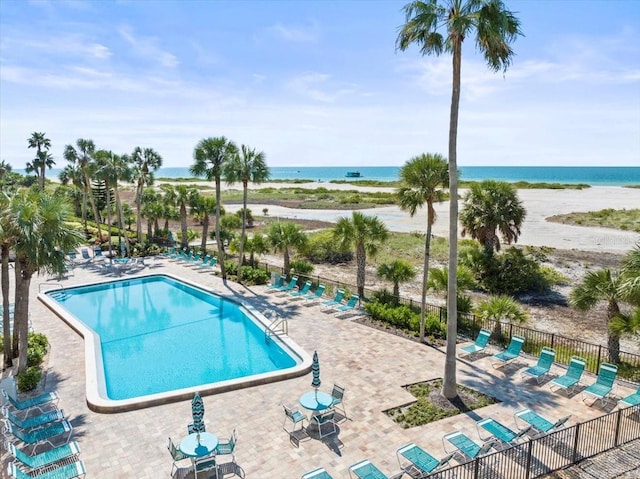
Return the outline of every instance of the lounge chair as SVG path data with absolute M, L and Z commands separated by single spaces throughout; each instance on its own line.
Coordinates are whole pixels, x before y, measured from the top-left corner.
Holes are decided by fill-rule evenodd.
M 277 276 L 273 278 L 272 284 L 267 287 L 267 291 L 272 291 L 283 286 L 284 285 L 285 277 L 281 276 L 276 273 L 273 273 L 277 275 Z
M 72 425 L 66 420 L 61 421 L 42 428 L 29 431 L 24 431 L 14 426 L 8 421 L 5 420 L 5 428 L 6 432 L 11 434 L 17 439 L 26 444 L 34 446 L 34 449 L 41 444 L 49 444 L 52 448 L 54 445 L 51 441 L 52 438 L 66 434 L 65 443 L 69 441 L 72 431 Z
M 612 394 L 615 387 L 615 380 L 617 375 L 618 367 L 615 365 L 607 363 L 601 363 L 596 381 L 596 382 L 588 386 L 583 392 L 582 398 L 585 403 L 588 397 L 594 398 L 590 405 L 591 406 L 598 400 L 600 400 L 603 407 L 606 405 L 607 397 Z
M 68 462 L 72 458 L 76 458 L 80 452 L 78 442 L 74 441 L 67 444 L 54 448 L 42 453 L 34 455 L 29 455 L 16 448 L 14 444 L 10 442 L 7 443 L 9 453 L 29 470 L 33 471 L 47 467 L 58 462 L 64 461 Z
M 340 289 L 336 292 L 336 293 L 335 297 L 331 300 L 324 301 L 320 304 L 324 307 L 332 307 L 341 304 L 342 298 L 344 297 L 345 291 Z
M 479 332 L 474 343 L 473 344 L 462 347 L 459 356 L 468 355 L 470 359 L 481 352 L 485 350 L 491 335 L 491 331 L 483 328 Z
M 567 394 L 579 386 L 580 380 L 586 365 L 586 361 L 582 358 L 575 356 L 571 358 L 567 372 L 563 375 L 553 380 L 550 385 L 551 391 L 555 387 L 559 389 L 567 390 Z
M 341 386 L 337 384 L 334 384 L 331 394 L 332 399 L 331 408 L 336 409 L 340 409 L 345 419 L 347 418 L 346 411 L 344 405 L 344 395 L 345 389 Z
M 336 305 L 335 310 L 337 313 L 341 313 L 350 311 L 356 308 L 358 304 L 360 298 L 357 294 L 353 294 L 349 299 L 346 304 L 337 306 Z
M 186 255 L 187 255 L 187 248 L 185 247 L 181 248 L 183 249 L 178 250 L 174 253 L 168 256 L 171 258 L 177 260 Z
M 535 379 L 537 383 L 540 383 L 549 372 L 555 358 L 555 350 L 546 346 L 542 348 L 537 364 L 524 370 L 522 374 L 531 378 Z
M 283 424 L 283 429 L 291 434 L 294 432 L 297 424 L 301 424 L 301 429 L 304 429 L 304 421 L 308 421 L 307 416 L 298 410 L 293 410 L 283 404 L 283 408 L 285 413 L 285 418 Z M 292 428 L 290 432 L 285 426 L 288 420 L 292 422 Z
M 293 291 L 289 293 L 290 296 L 295 297 L 300 297 L 306 295 L 309 291 L 312 285 L 311 281 L 307 281 L 302 288 L 297 291 Z
M 478 436 L 484 441 L 495 440 L 495 442 L 500 444 L 504 447 L 515 444 L 527 434 L 531 428 L 531 426 L 522 428 L 516 433 L 496 420 L 489 417 L 476 422 L 476 426 L 478 429 Z M 483 438 L 480 432 L 480 427 L 491 435 L 487 438 Z
M 320 284 L 317 289 L 313 292 L 312 293 L 308 293 L 301 297 L 305 300 L 314 300 L 318 299 L 322 297 L 325 290 L 326 286 L 322 284 Z
M 169 257 L 173 257 L 177 252 L 178 251 L 177 246 L 173 246 L 171 249 L 160 254 L 160 256 Z
M 107 257 L 102 254 L 102 249 L 100 248 L 95 248 L 94 250 L 94 254 L 93 259 L 94 261 L 98 260 L 98 261 L 107 259 Z
M 198 264 L 198 267 L 203 269 L 216 267 L 217 262 L 217 258 L 216 256 L 212 256 L 206 261 L 201 262 L 203 263 Z
M 302 474 L 301 479 L 333 479 L 332 477 L 324 468 L 320 467 L 320 468 L 315 469 Z
M 172 458 L 172 465 L 170 474 L 173 478 L 174 474 L 174 469 L 178 469 L 177 463 L 184 460 L 189 459 L 190 464 L 190 457 L 181 452 L 177 446 L 173 442 L 169 436 L 168 443 L 167 447 Z
M 54 410 L 34 416 L 29 416 L 23 419 L 22 419 L 11 412 L 7 406 L 4 406 L 1 411 L 5 418 L 13 424 L 21 429 L 25 430 L 37 428 L 53 422 L 61 421 L 65 418 L 63 410 Z
M 48 470 L 42 473 L 37 473 L 34 475 L 28 474 L 17 468 L 14 462 L 9 463 L 7 471 L 10 478 L 21 479 L 30 479 L 34 478 L 41 479 L 71 479 L 86 476 L 86 470 L 83 461 L 76 461 L 74 462 L 55 469 Z
M 328 409 L 324 411 L 311 416 L 310 423 L 316 425 L 318 429 L 319 437 L 321 438 L 330 434 L 334 434 L 337 430 L 335 419 L 335 410 L 331 409 Z M 323 432 L 323 426 L 328 425 L 327 431 Z
M 400 467 L 406 473 L 413 478 L 419 478 L 421 479 L 429 477 L 434 472 L 448 463 L 453 458 L 454 453 L 446 454 L 440 461 L 414 443 L 409 443 L 397 449 L 396 453 Z
M 59 398 L 56 392 L 51 392 L 42 394 L 33 398 L 17 401 L 3 389 L 1 391 L 4 398 L 15 410 L 22 411 L 26 411 L 34 408 L 39 410 L 42 412 L 56 407 L 59 400 Z
M 563 416 L 554 423 L 553 423 L 544 417 L 527 408 L 516 412 L 514 415 L 516 425 L 520 430 L 520 426 L 517 420 L 521 420 L 528 425 L 523 428 L 531 427 L 535 437 L 551 433 L 565 426 L 571 415 Z
M 488 453 L 492 447 L 496 444 L 496 440 L 491 440 L 480 445 L 479 445 L 463 433 L 458 431 L 448 434 L 443 437 L 443 446 L 446 453 L 452 453 L 456 456 L 460 457 L 462 461 L 467 462 L 484 455 Z M 456 448 L 452 451 L 447 450 L 446 441 Z
M 295 277 L 292 277 L 288 284 L 285 284 L 279 287 L 275 288 L 274 288 L 276 292 L 288 292 L 292 290 L 296 287 L 298 280 L 298 276 L 293 276 Z
M 619 403 L 621 407 L 628 407 L 635 406 L 639 404 L 640 404 L 640 387 L 638 387 L 637 391 L 621 399 Z
M 367 459 L 366 459 L 354 464 L 349 467 L 349 473 L 352 478 L 354 474 L 357 479 L 400 479 L 404 474 L 404 470 L 391 476 L 388 476 L 383 473 L 373 464 Z
M 495 368 L 507 366 L 517 359 L 521 353 L 525 338 L 521 336 L 513 335 L 511 340 L 506 350 L 503 351 L 492 356 L 493 361 L 492 362 L 492 366 Z
M 84 260 L 83 263 L 85 264 L 92 261 L 93 259 L 89 253 L 88 249 L 86 248 L 81 248 L 81 251 L 80 251 L 82 259 Z

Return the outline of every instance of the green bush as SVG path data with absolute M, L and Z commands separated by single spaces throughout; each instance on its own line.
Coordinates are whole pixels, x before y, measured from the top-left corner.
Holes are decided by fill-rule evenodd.
M 49 345 L 48 338 L 44 334 L 40 333 L 32 333 L 34 332 L 28 334 L 28 347 L 40 347 L 46 350 Z
M 47 351 L 49 343 L 45 335 L 38 333 L 29 333 L 28 337 L 27 356 L 27 367 L 39 366 L 42 362 Z
M 350 262 L 353 258 L 353 253 L 349 250 L 341 250 L 337 247 L 336 242 L 331 231 L 327 230 L 309 235 L 309 240 L 307 245 L 301 253 L 305 258 L 313 263 L 319 264 L 321 263 L 336 264 Z
M 307 275 L 313 272 L 314 266 L 310 263 L 304 260 L 297 259 L 290 262 L 290 268 L 299 274 Z
M 17 381 L 18 391 L 23 392 L 30 391 L 36 388 L 42 377 L 42 373 L 39 367 L 35 366 L 31 366 L 17 376 Z
M 270 278 L 268 274 L 265 270 L 258 268 L 254 268 L 250 266 L 242 266 L 242 282 L 247 285 L 261 285 L 265 284 L 269 282 Z M 236 272 L 237 270 L 237 264 L 236 266 Z

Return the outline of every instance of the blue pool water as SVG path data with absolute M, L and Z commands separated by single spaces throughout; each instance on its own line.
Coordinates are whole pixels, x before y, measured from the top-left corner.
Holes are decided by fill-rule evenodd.
M 46 294 L 99 336 L 107 395 L 112 400 L 127 399 L 255 375 L 288 368 L 296 365 L 296 360 L 274 341 L 265 341 L 264 330 L 246 314 L 238 304 L 163 275 L 155 275 L 140 278 L 47 292 Z

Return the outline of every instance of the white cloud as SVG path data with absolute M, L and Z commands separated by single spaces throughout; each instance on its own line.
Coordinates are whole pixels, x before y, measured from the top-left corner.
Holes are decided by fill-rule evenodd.
M 158 40 L 152 37 L 136 37 L 129 26 L 124 26 L 118 29 L 118 32 L 124 40 L 128 42 L 132 49 L 134 55 L 141 57 L 151 62 L 156 63 L 168 68 L 174 68 L 178 66 L 180 62 L 176 56 L 160 48 L 157 44 Z
M 317 24 L 301 26 L 286 26 L 278 22 L 267 30 L 284 40 L 293 43 L 316 43 L 319 39 L 320 35 Z

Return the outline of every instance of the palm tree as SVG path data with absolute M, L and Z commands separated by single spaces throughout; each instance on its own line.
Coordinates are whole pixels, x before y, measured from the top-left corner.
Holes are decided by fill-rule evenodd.
M 626 299 L 631 303 L 640 306 L 640 241 L 635 247 L 624 259 L 621 266 L 622 281 L 621 288 Z
M 9 255 L 11 247 L 14 240 L 11 236 L 12 232 L 10 224 L 7 208 L 10 203 L 10 198 L 5 194 L 1 194 L 0 199 L 0 252 L 2 264 L 1 265 L 0 278 L 3 303 L 3 328 L 2 332 L 3 336 L 3 346 L 4 354 L 3 363 L 5 367 L 10 367 L 12 363 L 11 328 L 10 327 L 10 300 Z
M 23 190 L 12 199 L 8 209 L 9 228 L 16 241 L 12 246 L 16 255 L 15 261 L 16 277 L 14 323 L 14 346 L 13 357 L 18 357 L 18 374 L 27 367 L 27 346 L 30 282 L 34 273 L 42 271 L 49 273 L 61 273 L 64 269 L 64 252 L 77 247 L 82 241 L 81 233 L 67 225 L 71 215 L 69 205 L 63 198 L 43 192 Z
M 82 215 L 83 223 L 86 233 L 87 227 L 87 214 L 86 210 L 87 200 L 90 202 L 94 216 L 98 231 L 98 236 L 101 242 L 102 236 L 100 221 L 100 217 L 94 199 L 93 195 L 89 193 L 91 186 L 91 177 L 95 168 L 94 158 L 95 150 L 95 146 L 94 141 L 80 138 L 76 143 L 78 150 L 71 145 L 66 145 L 64 153 L 64 157 L 71 165 L 72 169 L 77 169 L 81 180 L 83 197 L 82 206 Z
M 283 266 L 284 274 L 288 277 L 290 270 L 290 257 L 292 249 L 301 249 L 305 247 L 308 241 L 307 235 L 303 232 L 299 226 L 291 222 L 277 222 L 270 225 L 268 232 L 268 239 L 275 251 L 283 253 Z
M 400 202 L 400 208 L 409 212 L 412 218 L 418 209 L 427 203 L 427 227 L 425 239 L 425 250 L 423 266 L 423 276 L 421 302 L 420 341 L 424 341 L 426 313 L 426 297 L 429 271 L 431 231 L 436 219 L 436 215 L 433 203 L 444 201 L 445 195 L 441 187 L 448 184 L 449 179 L 448 165 L 445 159 L 439 154 L 423 154 L 409 160 L 400 170 L 400 178 L 402 185 L 397 192 Z
M 240 151 L 233 155 L 226 164 L 224 170 L 225 178 L 228 184 L 237 182 L 241 182 L 243 186 L 243 195 L 242 226 L 240 240 L 238 268 L 237 280 L 241 283 L 241 269 L 244 256 L 244 244 L 246 224 L 247 220 L 246 215 L 247 207 L 248 185 L 250 181 L 254 183 L 261 183 L 268 180 L 270 176 L 270 171 L 266 164 L 265 154 L 262 152 L 257 152 L 245 145 L 241 145 Z
M 410 263 L 403 259 L 399 259 L 389 263 L 385 263 L 378 266 L 377 273 L 378 276 L 388 281 L 393 283 L 393 295 L 397 303 L 399 300 L 400 294 L 399 285 L 413 280 L 416 275 L 416 271 Z
M 463 40 L 475 34 L 477 48 L 483 55 L 490 69 L 494 71 L 506 71 L 514 54 L 510 46 L 521 33 L 519 20 L 511 12 L 506 9 L 502 0 L 442 0 L 441 4 L 437 0 L 417 1 L 405 5 L 406 22 L 401 28 L 396 41 L 396 47 L 403 51 L 414 43 L 418 44 L 423 55 L 439 55 L 444 51 L 452 54 L 453 73 L 448 146 L 450 210 L 449 241 L 449 259 L 447 341 L 444 379 L 442 392 L 445 397 L 451 399 L 457 397 L 456 364 L 457 308 L 456 282 L 458 225 L 457 129 L 460 94 L 462 47 Z M 444 29 L 445 36 L 439 32 Z
M 268 236 L 261 234 L 256 234 L 252 236 L 247 238 L 246 238 L 244 242 L 245 250 L 249 252 L 250 256 L 249 258 L 249 262 L 252 267 L 255 267 L 255 255 L 261 255 L 265 254 L 269 251 L 269 247 Z
M 33 162 L 28 162 L 25 169 L 27 173 L 34 171 L 38 178 L 40 189 L 43 190 L 45 182 L 46 168 L 51 168 L 55 163 L 52 156 L 48 151 L 51 147 L 51 140 L 45 137 L 46 133 L 40 132 L 33 132 L 31 137 L 27 140 L 29 148 L 36 148 L 36 156 Z
M 387 240 L 389 232 L 385 224 L 375 216 L 367 216 L 359 212 L 353 211 L 352 218 L 344 217 L 340 217 L 333 229 L 333 236 L 339 243 L 339 248 L 349 248 L 355 245 L 356 275 L 357 286 L 359 298 L 364 298 L 364 293 L 366 258 L 368 254 L 371 258 L 376 256 L 379 246 Z
M 195 202 L 192 205 L 192 212 L 197 213 L 201 218 L 203 230 L 202 233 L 201 250 L 203 254 L 206 254 L 206 245 L 208 237 L 208 232 L 210 221 L 210 215 L 215 214 L 216 206 L 216 202 L 215 197 L 199 195 Z
M 190 168 L 190 173 L 196 176 L 203 176 L 209 181 L 215 181 L 216 207 L 216 220 L 215 231 L 218 254 L 218 263 L 220 266 L 222 279 L 226 282 L 226 271 L 224 265 L 223 243 L 220 236 L 221 180 L 225 165 L 229 161 L 237 154 L 237 145 L 223 136 L 221 137 L 212 137 L 201 140 L 196 146 L 193 154 L 195 162 Z
M 495 250 L 500 251 L 500 243 L 498 231 L 502 234 L 503 241 L 509 244 L 517 242 L 526 211 L 519 198 L 516 189 L 509 183 L 491 180 L 487 180 L 479 183 L 472 183 L 464 199 L 465 203 L 460 215 L 460 220 L 463 226 L 462 237 L 469 233 L 472 238 L 478 240 L 484 247 L 486 254 L 492 255 Z
M 162 157 L 156 151 L 151 148 L 144 148 L 136 147 L 131 156 L 131 161 L 134 166 L 132 173 L 132 179 L 136 184 L 136 194 L 135 199 L 137 214 L 137 237 L 138 243 L 142 243 L 142 218 L 141 211 L 142 193 L 144 187 L 152 185 L 154 181 L 154 172 L 162 166 Z
M 445 266 L 441 268 L 431 268 L 427 287 L 434 290 L 434 291 L 447 293 L 448 287 L 448 268 Z M 456 287 L 457 292 L 470 289 L 474 287 L 476 283 L 473 273 L 469 268 L 463 265 L 458 265 Z
M 506 321 L 511 324 L 523 324 L 528 320 L 529 316 L 515 299 L 511 296 L 502 294 L 503 295 L 492 296 L 485 300 L 479 302 L 474 310 L 474 314 L 483 319 L 495 321 L 494 334 L 495 337 L 501 337 L 502 333 L 501 326 L 501 321 Z

